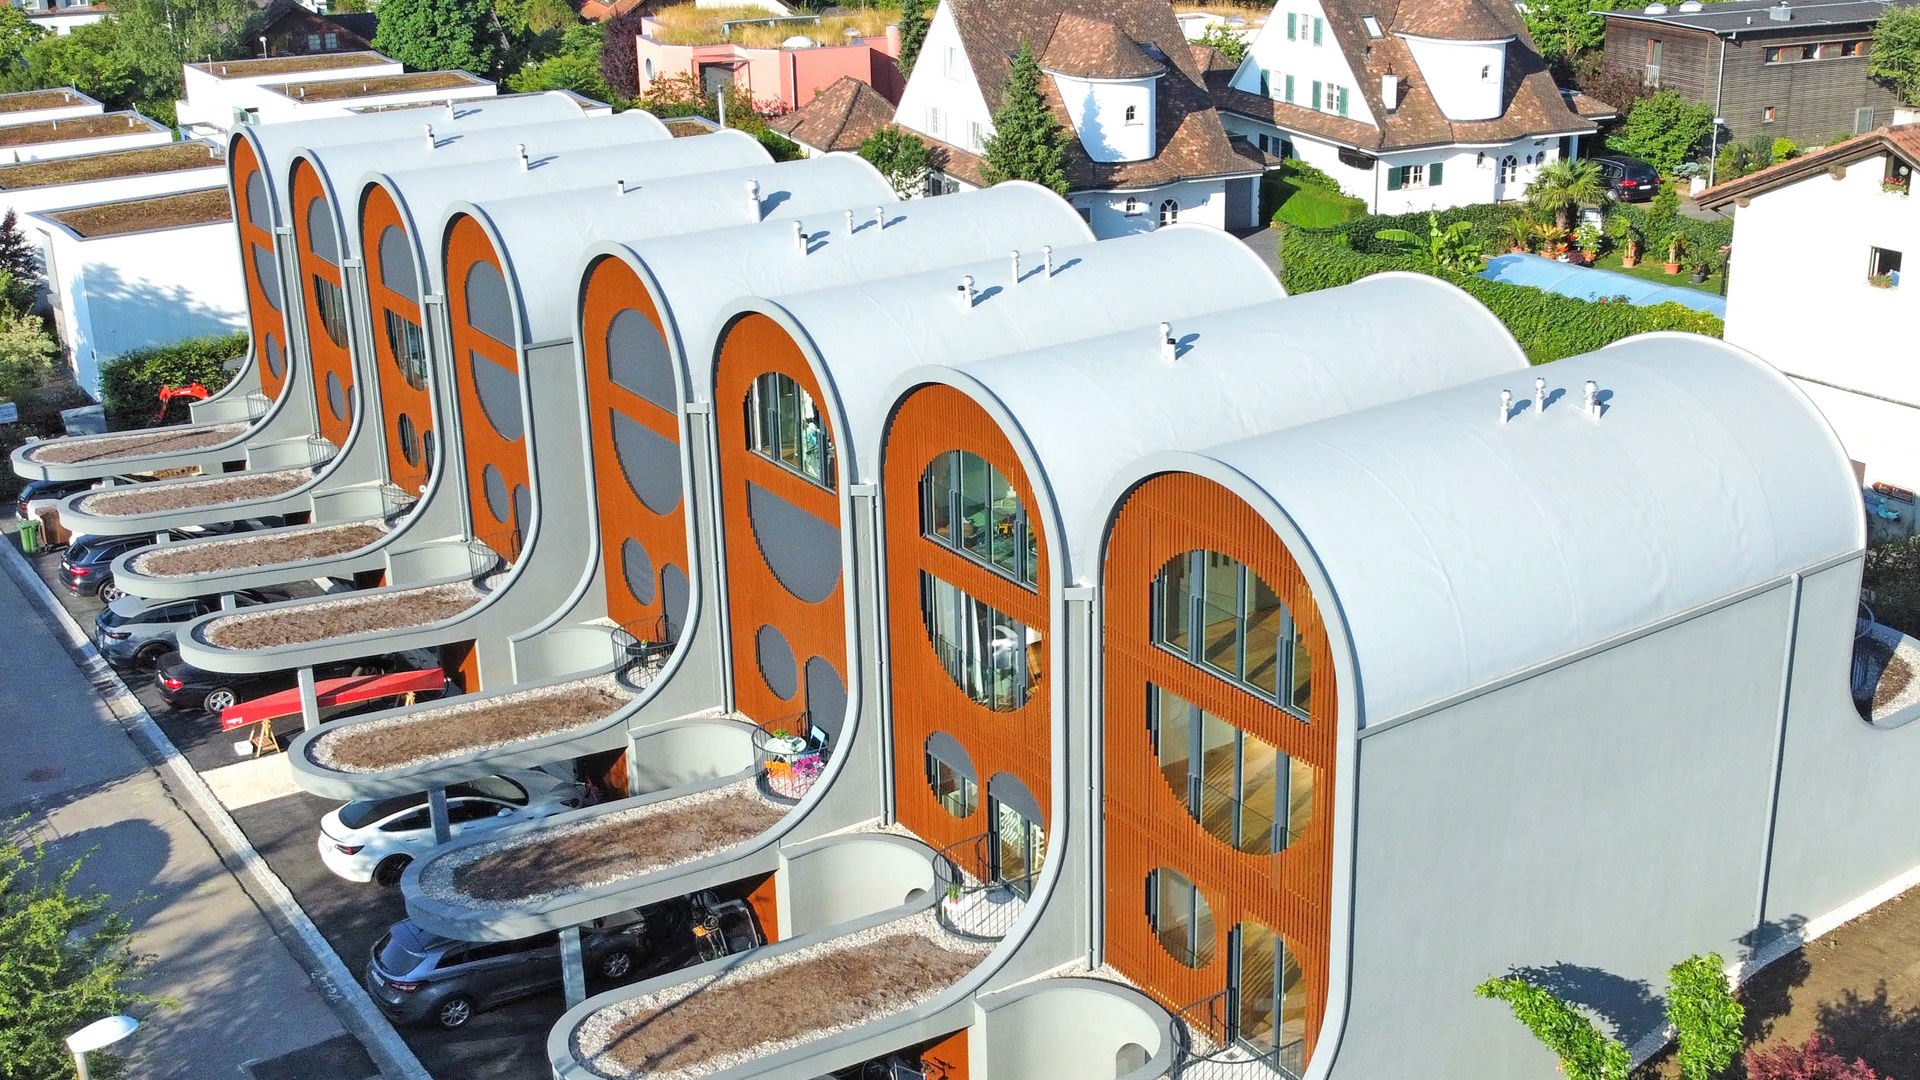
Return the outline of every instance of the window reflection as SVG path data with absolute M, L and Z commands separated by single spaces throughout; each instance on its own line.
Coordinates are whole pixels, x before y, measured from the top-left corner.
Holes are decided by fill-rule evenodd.
M 1204 968 L 1214 960 L 1216 928 L 1210 906 L 1193 882 L 1176 871 L 1162 867 L 1148 873 L 1146 885 L 1148 922 L 1163 948 L 1177 961 L 1190 968 Z
M 750 388 L 746 405 L 749 448 L 759 455 L 775 462 L 819 485 L 830 488 L 836 485 L 834 448 L 825 423 L 810 395 L 792 379 L 782 373 L 770 372 L 757 377 Z
M 346 342 L 345 300 L 341 287 L 316 274 L 312 278 L 315 306 L 326 336 L 337 347 L 345 348 Z
M 1265 925 L 1250 921 L 1239 924 L 1234 935 L 1230 981 L 1237 994 L 1234 1039 L 1263 1055 L 1273 1055 L 1276 1062 L 1296 1075 L 1302 1070 L 1307 1007 L 1306 986 L 1298 958 L 1281 937 Z
M 1232 557 L 1210 551 L 1192 551 L 1175 557 L 1162 568 L 1154 583 L 1152 619 L 1154 642 L 1303 717 L 1309 710 L 1311 687 L 1311 655 L 1302 633 L 1276 591 Z
M 419 325 L 391 310 L 384 310 L 385 329 L 392 357 L 407 384 L 415 390 L 425 389 L 428 381 L 423 331 Z
M 1148 684 L 1149 731 L 1159 770 L 1190 816 L 1216 838 L 1246 854 L 1266 855 L 1282 851 L 1300 838 L 1311 819 L 1314 785 L 1312 768 L 1222 718 L 1206 712 L 1164 688 Z
M 948 548 L 965 555 L 1007 577 L 1031 588 L 1037 581 L 1038 562 L 1037 535 L 1029 528 L 1024 504 L 1007 478 L 981 457 L 970 452 L 955 450 L 938 455 L 922 477 L 921 496 L 923 535 Z
M 971 699 L 995 711 L 1008 712 L 1025 705 L 1033 685 L 1039 681 L 1041 636 L 1033 629 L 934 576 L 921 573 L 922 608 L 929 637 L 942 668 Z

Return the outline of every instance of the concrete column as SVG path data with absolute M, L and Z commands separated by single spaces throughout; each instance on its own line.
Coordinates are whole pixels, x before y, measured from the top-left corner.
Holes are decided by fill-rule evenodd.
M 320 727 L 320 722 L 313 667 L 307 666 L 299 669 L 297 673 L 298 690 L 300 698 L 303 729 L 309 731 Z M 229 596 L 223 598 L 223 607 L 233 597 Z
M 236 594 L 229 592 L 221 595 L 221 609 L 224 611 L 233 611 L 238 607 Z
M 436 845 L 444 845 L 450 841 L 450 826 L 445 788 L 436 786 L 428 790 L 430 816 Z
M 585 975 L 580 930 L 579 926 L 575 925 L 561 930 L 559 935 L 565 1004 L 569 1009 L 582 1003 L 586 998 Z

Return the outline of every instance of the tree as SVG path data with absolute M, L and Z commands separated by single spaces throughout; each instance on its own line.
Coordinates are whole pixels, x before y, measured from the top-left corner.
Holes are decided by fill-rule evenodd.
M 1627 1080 L 1631 1059 L 1625 1047 L 1601 1033 L 1588 1017 L 1550 990 L 1519 977 L 1491 978 L 1475 989 L 1476 996 L 1506 1002 L 1515 1016 L 1536 1038 L 1559 1058 L 1561 1069 L 1570 1080 Z
M 411 68 L 423 70 L 460 69 L 483 75 L 495 72 L 503 57 L 498 26 L 491 5 L 483 0 L 381 0 L 377 6 L 378 28 L 373 44 L 374 48 Z
M 1664 175 L 1691 158 L 1708 139 L 1713 129 L 1713 111 L 1710 105 L 1690 103 L 1674 91 L 1668 89 L 1634 102 L 1624 122 L 1605 142 L 1609 150 L 1646 160 Z
M 897 195 L 903 199 L 924 193 L 928 163 L 927 146 L 921 138 L 896 126 L 890 125 L 880 129 L 863 141 L 857 151 L 858 155 L 875 166 L 888 181 Z
M 530 63 L 507 79 L 508 88 L 514 92 L 527 93 L 554 90 L 569 90 L 591 99 L 612 102 L 618 97 L 602 78 L 598 56 L 563 53 L 555 57 Z
M 1863 1059 L 1856 1058 L 1851 1064 L 1834 1051 L 1832 1039 L 1816 1032 L 1801 1047 L 1784 1044 L 1764 1052 L 1757 1048 L 1746 1052 L 1745 1067 L 1748 1080 L 1883 1080 Z
M 190 339 L 168 345 L 130 352 L 101 365 L 101 396 L 110 429 L 117 430 L 152 426 L 160 421 L 156 418 L 157 393 L 161 386 L 184 386 L 197 381 L 213 392 L 223 388 L 232 376 L 226 365 L 245 354 L 249 338 L 243 334 Z
M 1024 44 L 1014 59 L 1003 93 L 1003 104 L 993 115 L 994 133 L 986 138 L 983 177 L 989 185 L 1008 180 L 1025 180 L 1045 186 L 1064 196 L 1068 190 L 1064 153 L 1067 137 L 1041 92 L 1042 73 L 1029 45 Z
M 1249 44 L 1242 34 L 1224 25 L 1216 23 L 1208 26 L 1200 37 L 1194 40 L 1194 44 L 1212 48 L 1218 52 L 1227 60 L 1237 65 L 1244 60 L 1249 48 Z
M 601 77 L 623 100 L 634 100 L 641 96 L 638 82 L 640 71 L 636 43 L 646 8 L 641 5 L 601 23 L 604 39 L 600 55 Z
M 905 0 L 898 24 L 901 42 L 901 49 L 896 61 L 903 80 L 910 76 L 929 29 L 929 23 L 923 7 L 923 0 Z
M 9 208 L 0 222 L 0 271 L 10 275 L 14 284 L 30 289 L 40 280 L 40 270 L 35 245 L 26 238 L 18 226 L 16 212 Z
M 1909 104 L 1920 104 L 1920 9 L 1893 5 L 1882 13 L 1875 27 L 1866 71 L 1870 77 L 1890 88 Z
M 1429 234 L 1423 237 L 1404 229 L 1394 228 L 1378 230 L 1376 238 L 1402 244 L 1424 255 L 1439 269 L 1460 273 L 1476 272 L 1480 267 L 1483 246 L 1473 240 L 1474 226 L 1471 221 L 1458 220 L 1442 228 L 1437 213 L 1429 212 Z
M 1600 175 L 1598 164 L 1592 160 L 1559 158 L 1542 167 L 1524 192 L 1528 203 L 1539 212 L 1553 215 L 1557 226 L 1563 230 L 1571 230 L 1573 210 L 1582 205 L 1607 203 L 1612 197 Z
M 1725 972 L 1725 960 L 1712 952 L 1691 957 L 1669 969 L 1666 1013 L 1677 1034 L 1679 1064 L 1683 1080 L 1712 1080 L 1730 1065 L 1741 1050 L 1745 1007 L 1735 999 Z
M 58 345 L 46 331 L 45 322 L 35 315 L 11 311 L 0 314 L 0 400 L 16 401 L 36 391 L 46 384 L 53 373 L 53 364 L 58 354 Z
M 129 987 L 142 962 L 130 951 L 131 924 L 109 896 L 99 890 L 77 891 L 73 883 L 85 857 L 59 869 L 49 866 L 42 846 L 25 847 L 15 838 L 0 839 L 0 1076 L 10 1080 L 30 1080 L 71 1075 L 71 1060 L 63 1037 L 92 1021 L 153 1000 Z
M 0 13 L 0 70 L 11 72 L 21 69 L 25 64 L 25 54 L 28 46 L 47 36 L 48 32 L 43 28 L 35 25 L 18 7 L 8 4 Z
M 1576 60 L 1599 49 L 1605 38 L 1605 21 L 1603 16 L 1591 10 L 1595 5 L 1587 0 L 1529 0 L 1523 10 L 1525 23 L 1541 56 L 1551 64 L 1569 65 Z

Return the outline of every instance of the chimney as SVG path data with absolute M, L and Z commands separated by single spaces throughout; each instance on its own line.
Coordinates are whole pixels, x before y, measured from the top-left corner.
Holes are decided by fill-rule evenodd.
M 1177 342 L 1172 334 L 1171 323 L 1162 320 L 1158 325 L 1161 355 L 1165 361 L 1172 362 L 1177 358 Z
M 1390 66 L 1381 77 L 1380 92 L 1385 111 L 1390 114 L 1396 112 L 1399 101 L 1399 79 Z
M 971 275 L 963 275 L 956 289 L 956 296 L 963 307 L 969 308 L 973 306 L 975 298 L 974 279 Z
M 1500 422 L 1504 424 L 1510 421 L 1512 409 L 1513 396 L 1511 390 L 1503 389 L 1500 393 Z
M 1787 22 L 1792 20 L 1792 9 L 1788 3 L 1782 2 L 1767 9 L 1768 17 L 1770 21 Z
M 886 52 L 897 60 L 901 52 L 902 48 L 901 30 L 897 24 L 889 24 L 885 30 Z
M 748 180 L 745 185 L 749 208 L 750 219 L 756 223 L 761 220 L 762 210 L 760 199 L 760 188 L 757 180 Z

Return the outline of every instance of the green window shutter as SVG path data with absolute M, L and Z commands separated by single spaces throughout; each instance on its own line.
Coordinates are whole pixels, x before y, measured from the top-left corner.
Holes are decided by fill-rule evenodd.
M 1288 40 L 1295 40 L 1297 36 L 1297 16 L 1294 12 L 1287 15 L 1287 36 Z
M 1322 105 L 1322 82 L 1318 80 L 1314 80 L 1311 85 L 1311 107 L 1316 110 L 1320 110 Z
M 1324 20 L 1316 16 L 1313 20 L 1312 36 L 1313 44 L 1317 46 L 1322 44 L 1322 39 Z
M 1404 167 L 1395 167 L 1387 170 L 1387 191 L 1397 191 L 1402 187 L 1405 171 Z
M 1271 73 L 1263 68 L 1259 75 L 1259 82 L 1260 94 L 1264 97 L 1271 97 Z
M 1288 73 L 1284 78 L 1284 100 L 1288 103 L 1293 103 L 1295 99 L 1294 76 Z
M 1347 117 L 1349 107 L 1348 88 L 1343 86 L 1338 88 L 1337 97 L 1337 112 L 1340 117 Z
M 1427 186 L 1432 187 L 1436 187 L 1441 185 L 1443 177 L 1443 168 L 1442 163 L 1434 163 L 1428 167 L 1427 174 Z

